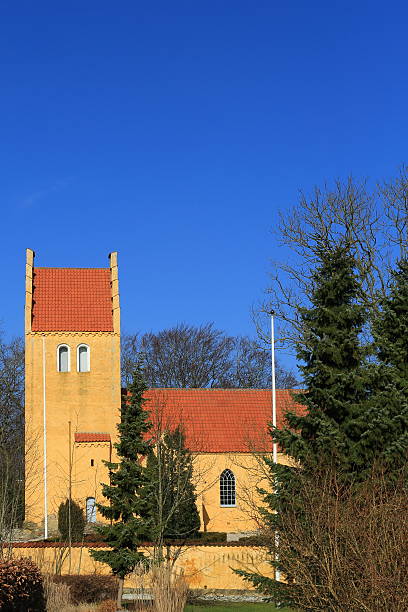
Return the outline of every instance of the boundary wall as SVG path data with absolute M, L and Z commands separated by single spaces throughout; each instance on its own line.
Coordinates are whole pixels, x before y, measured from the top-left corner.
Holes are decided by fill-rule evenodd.
M 223 544 L 207 544 L 183 547 L 176 563 L 176 568 L 182 571 L 191 589 L 226 590 L 239 590 L 243 591 L 254 590 L 252 585 L 233 572 L 233 569 L 241 569 L 273 577 L 273 569 L 268 562 L 268 552 L 266 547 L 255 547 L 251 545 L 243 545 L 238 542 Z M 89 549 L 105 547 L 100 543 L 82 545 L 78 544 L 73 544 L 70 552 L 67 546 L 61 543 L 37 542 L 13 543 L 13 557 L 18 558 L 29 558 L 38 565 L 43 572 L 48 573 L 75 574 L 109 574 L 110 570 L 108 566 L 94 560 L 90 555 Z M 125 588 L 140 588 L 140 578 L 136 576 L 129 576 L 125 582 Z M 152 552 L 152 547 L 147 546 L 142 549 L 148 554 Z

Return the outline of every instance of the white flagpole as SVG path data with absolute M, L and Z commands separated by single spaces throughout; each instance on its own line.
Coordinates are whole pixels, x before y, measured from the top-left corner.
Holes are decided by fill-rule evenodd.
M 271 322 L 271 366 L 272 388 L 272 424 L 275 429 L 277 426 L 276 396 L 276 388 L 275 365 L 275 349 L 274 326 L 274 312 L 272 311 L 270 312 Z M 274 440 L 273 445 L 273 463 L 277 465 L 278 461 L 277 444 Z M 279 542 L 279 536 L 275 531 L 275 546 L 277 550 Z M 275 571 L 275 579 L 280 582 L 280 572 L 277 568 Z M 277 553 L 275 558 L 277 561 Z

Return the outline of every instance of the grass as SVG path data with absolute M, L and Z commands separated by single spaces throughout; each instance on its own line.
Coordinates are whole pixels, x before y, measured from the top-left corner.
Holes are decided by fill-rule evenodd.
M 278 609 L 269 603 L 230 603 L 214 604 L 208 601 L 208 603 L 197 605 L 187 605 L 185 608 L 185 612 L 274 612 L 278 612 Z M 288 608 L 278 608 L 280 612 L 293 612 Z

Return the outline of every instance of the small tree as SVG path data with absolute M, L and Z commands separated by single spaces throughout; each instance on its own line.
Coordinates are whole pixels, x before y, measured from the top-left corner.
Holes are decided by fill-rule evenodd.
M 62 538 L 66 542 L 70 541 L 79 542 L 82 540 L 85 526 L 85 519 L 83 509 L 74 501 L 68 499 L 60 504 L 58 512 L 58 528 Z
M 192 480 L 193 476 L 193 457 L 185 445 L 185 438 L 183 430 L 179 426 L 172 431 L 167 431 L 156 440 L 155 451 L 150 454 L 148 461 L 148 468 L 151 491 L 150 501 L 151 505 L 151 535 L 159 556 L 161 559 L 163 545 L 173 540 L 180 540 L 184 541 L 195 536 L 200 529 L 200 519 L 196 504 L 195 487 Z
M 145 436 L 152 425 L 148 422 L 148 415 L 143 406 L 146 400 L 142 397 L 147 387 L 144 382 L 141 360 L 139 360 L 134 371 L 132 383 L 129 388 L 129 395 L 123 395 L 121 417 L 121 422 L 118 426 L 119 442 L 115 444 L 119 462 L 105 462 L 110 472 L 110 484 L 104 484 L 102 492 L 109 504 L 97 504 L 98 511 L 111 523 L 97 528 L 112 550 L 92 550 L 91 555 L 98 561 L 108 564 L 113 572 L 119 579 L 117 606 L 121 609 L 121 603 L 124 579 L 137 565 L 146 561 L 145 555 L 138 549 L 142 541 L 147 538 L 149 531 L 149 506 L 147 486 L 148 480 L 146 467 L 143 462 L 150 450 L 150 444 Z

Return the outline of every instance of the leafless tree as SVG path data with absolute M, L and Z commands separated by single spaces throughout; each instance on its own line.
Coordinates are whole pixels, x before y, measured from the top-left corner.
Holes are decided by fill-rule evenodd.
M 408 239 L 408 166 L 402 166 L 397 176 L 389 181 L 385 181 L 378 185 L 378 192 L 381 204 L 381 207 L 384 212 L 384 231 L 385 237 L 389 245 L 393 247 L 397 256 L 407 255 Z
M 24 497 L 24 465 L 25 461 L 24 442 L 24 347 L 23 340 L 19 337 L 7 343 L 0 335 L 0 540 L 4 543 L 10 540 L 13 528 L 23 519 Z
M 238 337 L 235 340 L 234 348 L 231 355 L 232 364 L 227 376 L 220 380 L 219 386 L 225 388 L 270 388 L 272 380 L 271 377 L 271 353 L 269 347 L 267 348 L 257 340 L 252 339 L 246 336 Z M 285 369 L 278 361 L 275 365 L 276 387 L 282 389 L 291 389 L 297 387 L 298 382 L 293 371 Z
M 362 287 L 360 299 L 370 312 L 375 314 L 381 297 L 386 293 L 389 277 L 389 273 L 396 258 L 407 253 L 408 239 L 408 169 L 404 165 L 396 177 L 375 185 L 349 177 L 346 181 L 337 181 L 322 188 L 316 187 L 310 195 L 301 193 L 297 204 L 288 211 L 281 212 L 275 234 L 284 259 L 272 262 L 271 282 L 267 291 L 268 296 L 264 304 L 255 310 L 254 316 L 260 337 L 267 342 L 269 333 L 264 331 L 263 317 L 258 312 L 274 311 L 279 322 L 278 337 L 283 346 L 292 347 L 301 335 L 300 308 L 308 305 L 308 297 L 311 292 L 311 281 L 319 251 L 333 249 L 346 240 L 355 256 Z
M 182 324 L 155 334 L 149 333 L 142 335 L 125 335 L 122 339 L 122 365 L 123 383 L 126 387 L 130 380 L 132 369 L 139 353 L 143 352 L 145 356 L 145 376 L 148 387 L 189 388 L 215 387 L 222 388 L 256 388 L 269 387 L 271 383 L 271 371 L 270 352 L 258 342 L 247 337 L 229 336 L 214 327 L 211 322 L 198 327 Z M 296 386 L 296 379 L 293 373 L 285 370 L 278 362 L 276 369 L 278 388 L 291 388 Z
M 230 356 L 235 340 L 214 328 L 213 324 L 209 323 L 198 327 L 182 324 L 172 328 L 161 331 L 156 334 L 150 332 L 143 335 L 139 342 L 139 350 L 145 354 L 145 376 L 148 385 L 154 387 L 180 387 L 185 388 L 217 386 L 219 379 L 229 371 L 231 364 Z M 126 337 L 125 346 L 133 350 L 138 341 Z M 124 363 L 128 362 L 125 357 Z
M 16 338 L 7 343 L 0 333 L 0 404 L 1 408 L 0 419 L 0 426 L 7 428 L 9 432 L 13 432 L 17 429 L 20 433 L 23 423 L 24 401 L 24 342 L 22 338 Z

